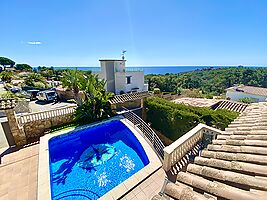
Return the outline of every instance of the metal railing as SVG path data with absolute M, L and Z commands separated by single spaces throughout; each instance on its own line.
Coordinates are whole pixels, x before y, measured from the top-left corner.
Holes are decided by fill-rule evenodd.
M 51 110 L 36 112 L 24 114 L 18 114 L 17 117 L 17 121 L 20 126 L 24 125 L 26 123 L 35 121 L 40 120 L 42 120 L 51 119 L 51 118 L 60 116 L 67 115 L 71 114 L 75 112 L 77 106 L 76 105 L 72 105 L 74 106 L 71 106 L 60 108 L 55 109 Z
M 133 124 L 134 128 L 141 132 L 143 137 L 148 141 L 150 145 L 154 150 L 160 157 L 162 160 L 164 157 L 164 153 L 163 148 L 164 150 L 165 146 L 153 130 L 153 129 L 136 114 L 133 111 L 126 109 L 127 110 L 120 115 L 124 116 L 127 119 Z
M 145 70 L 143 68 L 133 67 L 129 67 L 131 68 L 126 68 L 126 72 L 141 72 Z

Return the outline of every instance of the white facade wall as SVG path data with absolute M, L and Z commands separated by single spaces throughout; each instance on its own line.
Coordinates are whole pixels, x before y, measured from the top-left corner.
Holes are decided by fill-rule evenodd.
M 226 97 L 231 99 L 232 100 L 237 101 L 241 98 L 250 98 L 255 99 L 255 102 L 265 102 L 267 97 L 265 96 L 255 95 L 242 92 L 234 91 L 227 91 L 226 93 Z
M 129 72 L 126 72 L 126 77 L 129 76 L 131 77 L 131 83 L 129 84 L 126 83 L 126 79 L 125 77 L 126 92 L 129 92 L 133 90 L 135 88 L 139 88 L 135 91 L 142 92 L 140 91 L 145 91 L 146 87 L 144 87 L 144 71 L 133 71 Z
M 119 93 L 123 92 L 125 93 L 126 77 L 125 72 L 116 72 L 115 75 L 115 93 L 117 94 L 121 94 Z
M 125 61 L 114 61 L 114 71 L 117 72 L 125 72 Z
M 126 60 L 100 60 L 101 67 L 101 71 L 99 72 L 93 72 L 94 74 L 98 74 L 100 78 L 105 80 L 106 82 L 105 89 L 110 92 L 114 92 L 115 94 L 119 94 L 123 92 L 126 93 L 133 91 L 137 91 L 139 92 L 144 91 L 148 91 L 148 85 L 144 83 L 144 71 L 132 71 L 126 72 L 125 61 Z M 127 78 L 125 78 L 129 76 L 131 77 L 131 83 L 127 85 Z

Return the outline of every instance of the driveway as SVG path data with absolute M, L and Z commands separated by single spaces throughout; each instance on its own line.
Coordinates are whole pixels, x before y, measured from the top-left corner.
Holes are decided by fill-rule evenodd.
M 66 107 L 70 105 L 75 105 L 72 103 L 65 102 L 53 103 L 55 102 L 50 103 L 46 103 L 38 101 L 31 101 L 29 104 L 29 105 L 31 112 L 35 112 L 42 111 L 50 110 L 60 108 Z

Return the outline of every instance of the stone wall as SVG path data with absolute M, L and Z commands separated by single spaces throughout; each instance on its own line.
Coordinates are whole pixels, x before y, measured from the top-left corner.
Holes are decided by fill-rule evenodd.
M 23 126 L 25 134 L 27 139 L 41 136 L 51 128 L 57 126 L 62 125 L 73 122 L 73 119 L 72 114 L 68 114 L 66 115 L 65 115 L 53 117 L 49 119 L 38 120 L 36 121 L 26 122 Z
M 17 146 L 18 145 L 22 145 L 26 144 L 26 138 L 25 133 L 23 129 L 24 128 L 19 127 L 17 121 L 14 109 L 12 108 L 10 109 L 6 109 L 5 112 L 7 117 L 11 132 L 13 136 L 14 140 Z
M 16 120 L 18 124 L 18 127 L 22 129 L 25 134 L 26 139 L 39 137 L 49 130 L 53 127 L 62 125 L 67 124 L 73 122 L 73 114 L 75 111 L 77 106 L 76 105 L 72 105 L 66 107 L 50 110 L 25 114 L 19 115 L 16 116 Z

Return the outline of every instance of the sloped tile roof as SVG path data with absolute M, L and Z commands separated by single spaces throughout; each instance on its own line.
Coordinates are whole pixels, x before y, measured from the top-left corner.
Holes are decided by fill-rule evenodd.
M 120 95 L 116 95 L 109 100 L 110 103 L 112 104 L 123 103 L 128 101 L 132 101 L 140 99 L 147 97 L 148 97 L 151 95 L 147 92 L 135 92 L 133 93 L 129 93 Z
M 248 86 L 239 86 L 235 87 L 231 87 L 225 90 L 230 91 L 241 92 L 249 94 L 257 95 L 262 96 L 266 96 L 267 98 L 267 88 L 260 87 Z
M 205 149 L 200 152 L 199 156 L 195 157 L 193 163 L 188 164 L 184 170 L 177 172 L 176 181 L 172 182 L 167 182 L 163 194 L 155 196 L 152 200 L 166 200 L 171 198 L 180 200 L 207 199 L 213 199 L 260 200 L 267 199 L 267 103 L 254 103 L 247 107 L 246 110 L 223 131 Z
M 231 111 L 242 112 L 245 110 L 248 105 L 248 104 L 243 103 L 234 101 L 224 100 L 211 99 L 199 98 L 190 98 L 186 97 L 188 98 L 178 98 L 172 101 L 179 104 L 183 104 L 188 105 L 199 107 L 209 107 L 215 110 L 220 109 L 226 109 Z

